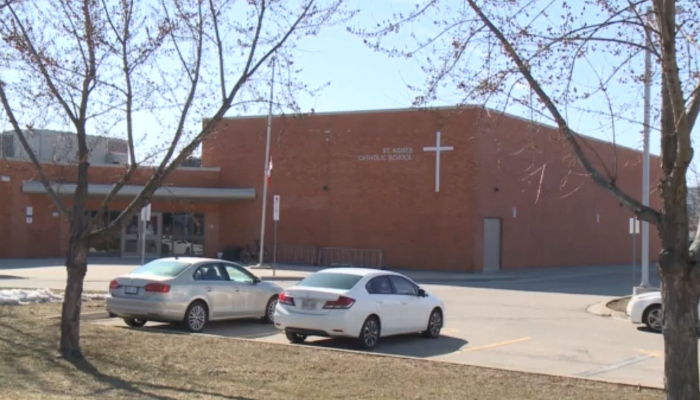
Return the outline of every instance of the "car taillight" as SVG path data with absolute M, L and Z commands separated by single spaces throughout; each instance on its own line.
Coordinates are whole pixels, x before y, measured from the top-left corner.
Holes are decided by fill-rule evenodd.
M 333 301 L 327 301 L 323 308 L 326 309 L 349 309 L 355 303 L 354 299 L 348 297 L 340 296 L 337 300 Z
M 144 288 L 146 292 L 167 293 L 170 291 L 170 285 L 159 283 L 150 283 L 144 286 Z
M 117 280 L 112 280 L 109 285 L 109 289 L 118 289 L 120 286 Z
M 293 297 L 290 296 L 283 292 L 279 294 L 278 299 L 278 303 L 294 306 L 295 304 Z

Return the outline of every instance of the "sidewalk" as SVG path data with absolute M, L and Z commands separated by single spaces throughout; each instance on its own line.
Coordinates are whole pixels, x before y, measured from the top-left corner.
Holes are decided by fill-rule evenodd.
M 406 275 L 420 284 L 426 284 L 459 286 L 500 287 L 514 290 L 601 295 L 613 297 L 629 294 L 633 285 L 631 267 L 623 265 L 616 266 L 591 266 L 548 268 L 530 268 L 489 273 L 444 272 L 432 271 L 392 270 Z M 55 258 L 44 259 L 0 259 L 0 288 L 40 288 L 63 289 L 65 285 L 66 273 L 63 259 Z M 102 258 L 89 258 L 88 272 L 85 281 L 85 290 L 106 290 L 110 280 L 117 276 L 129 273 L 141 263 L 137 258 Z M 265 280 L 293 283 L 326 267 L 303 265 L 278 265 L 274 275 L 272 269 L 266 268 L 247 267 L 254 274 Z M 652 286 L 659 281 L 658 277 L 654 273 L 651 278 Z
M 67 275 L 63 259 L 55 258 L 43 259 L 0 259 L 0 288 L 48 288 L 54 290 L 64 290 Z M 88 270 L 85 279 L 85 290 L 98 291 L 105 291 L 111 279 L 117 276 L 127 274 L 140 265 L 140 260 L 136 258 L 103 258 L 89 258 Z M 518 279 L 507 272 L 496 274 L 474 274 L 447 272 L 421 271 L 404 271 L 396 271 L 406 275 L 421 284 L 456 284 L 470 282 L 480 282 L 513 280 Z M 303 279 L 310 274 L 326 268 L 307 265 L 278 265 L 274 272 L 271 267 L 246 267 L 250 272 L 266 281 L 295 282 Z
M 401 273 L 420 283 L 429 284 L 464 282 L 477 282 L 500 281 L 515 280 L 519 278 L 512 273 L 504 272 L 489 274 L 458 272 L 422 271 L 391 269 L 386 269 L 386 271 Z M 294 276 L 306 276 L 312 273 L 325 269 L 343 268 L 341 267 L 324 267 L 305 265 L 290 265 L 278 264 L 276 270 L 277 276 L 281 277 Z M 253 273 L 260 277 L 272 277 L 272 268 L 269 264 L 262 267 L 252 266 L 247 268 Z

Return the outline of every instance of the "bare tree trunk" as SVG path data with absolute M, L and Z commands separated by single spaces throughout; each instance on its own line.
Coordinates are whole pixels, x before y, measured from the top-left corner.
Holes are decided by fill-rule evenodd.
M 675 265 L 662 265 L 662 304 L 672 304 L 674 307 L 664 307 L 664 327 L 663 332 L 665 348 L 665 384 L 668 400 L 696 400 L 700 398 L 699 373 L 697 358 L 698 352 L 698 339 L 697 335 L 699 290 L 688 275 L 689 268 L 683 261 Z
M 668 400 L 698 400 L 700 396 L 698 357 L 698 303 L 700 299 L 700 286 L 697 279 L 697 267 L 690 265 L 688 246 L 688 221 L 685 206 L 686 189 L 684 180 L 676 184 L 672 190 L 666 189 L 661 192 L 667 206 L 660 229 L 663 250 L 660 255 L 659 268 L 662 281 L 661 289 L 664 320 L 663 331 L 665 355 L 665 387 Z
M 80 348 L 80 318 L 82 302 L 83 284 L 87 269 L 87 261 L 88 241 L 78 235 L 73 234 L 70 239 L 69 250 L 66 258 L 67 280 L 62 310 L 61 327 L 60 352 L 65 357 L 79 357 L 83 355 Z

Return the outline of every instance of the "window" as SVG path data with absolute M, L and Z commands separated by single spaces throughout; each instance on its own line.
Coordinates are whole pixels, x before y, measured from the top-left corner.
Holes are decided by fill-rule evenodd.
M 192 235 L 192 221 L 191 214 L 187 213 L 177 213 L 173 215 L 173 229 L 172 233 L 175 235 Z
M 204 253 L 205 219 L 205 214 L 181 213 L 162 213 L 162 255 L 201 255 Z
M 167 260 L 154 260 L 142 266 L 131 273 L 133 275 L 148 275 L 169 277 L 173 277 L 177 276 L 185 270 L 191 264 L 183 262 Z
M 372 279 L 367 283 L 366 288 L 369 294 L 393 294 L 393 290 L 390 282 L 387 276 L 380 276 Z
M 195 236 L 203 236 L 204 234 L 204 215 L 202 214 L 193 214 L 192 217 L 192 231 Z
M 112 233 L 107 236 L 101 236 L 98 238 L 91 237 L 89 241 L 89 253 L 95 254 L 115 256 L 120 254 L 121 236 L 120 232 L 117 231 Z M 106 212 L 98 223 L 97 228 L 103 228 L 116 219 L 121 213 L 116 211 L 112 211 L 110 212 Z M 99 213 L 95 210 L 86 210 L 85 215 L 86 215 L 85 224 L 88 224 L 92 218 L 93 218 Z
M 2 141 L 0 142 L 1 148 L 0 156 L 1 155 L 5 157 L 11 158 L 15 157 L 14 135 L 2 135 Z
M 242 283 L 253 283 L 253 277 L 249 274 L 241 269 L 237 267 L 230 265 L 225 265 L 226 271 L 228 275 L 230 280 L 235 282 Z
M 348 290 L 355 286 L 362 276 L 356 275 L 337 273 L 316 273 L 309 276 L 297 284 L 297 286 L 306 287 L 324 288 Z
M 389 278 L 394 287 L 396 294 L 403 295 L 409 295 L 418 296 L 418 287 L 408 280 L 400 276 L 390 276 Z
M 162 216 L 162 226 L 163 234 L 166 235 L 172 235 L 173 223 L 173 214 L 171 213 L 163 213 Z
M 138 234 L 138 224 L 139 216 L 133 215 L 129 221 L 126 226 L 126 234 Z
M 193 275 L 193 278 L 198 281 L 227 281 L 218 264 L 206 264 L 198 268 Z

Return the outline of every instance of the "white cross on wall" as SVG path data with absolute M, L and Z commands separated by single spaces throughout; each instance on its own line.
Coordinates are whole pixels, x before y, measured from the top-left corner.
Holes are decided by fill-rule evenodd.
M 423 150 L 427 152 L 436 152 L 436 158 L 435 181 L 435 191 L 437 194 L 440 190 L 440 156 L 442 151 L 450 151 L 454 150 L 454 146 L 441 146 L 441 133 L 438 131 L 436 134 L 436 147 L 424 147 Z

